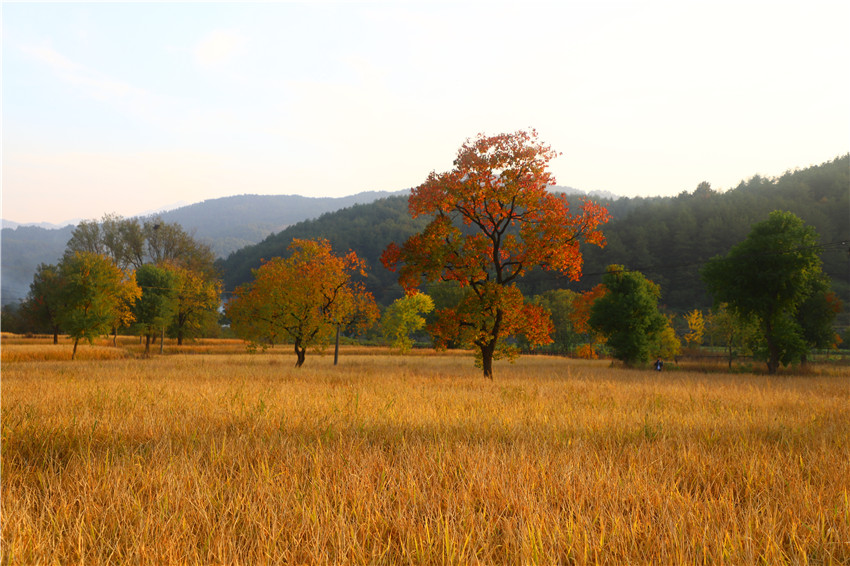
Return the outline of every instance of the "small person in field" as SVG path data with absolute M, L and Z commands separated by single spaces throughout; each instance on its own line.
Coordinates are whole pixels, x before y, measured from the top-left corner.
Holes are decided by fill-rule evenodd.
M 660 359 L 659 357 L 654 364 L 654 369 L 657 371 L 662 371 L 663 363 Z

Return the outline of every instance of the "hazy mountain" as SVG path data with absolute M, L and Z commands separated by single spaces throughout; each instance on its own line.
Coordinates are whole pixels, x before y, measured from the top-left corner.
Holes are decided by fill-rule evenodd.
M 367 203 L 392 195 L 403 195 L 408 191 L 388 192 L 371 191 L 344 197 L 306 197 L 295 195 L 242 195 L 212 199 L 156 214 L 167 222 L 175 222 L 199 240 L 209 244 L 217 257 L 224 257 L 239 249 L 262 241 L 266 236 L 301 221 L 318 217 L 325 213 L 363 203 Z M 25 225 L 4 219 L 0 240 L 2 247 L 0 258 L 0 301 L 5 304 L 24 299 L 36 269 L 40 263 L 57 263 L 60 259 L 76 225 L 60 227 L 47 223 Z
M 3 227 L 0 237 L 0 301 L 4 304 L 18 301 L 25 298 L 37 267 L 40 263 L 56 263 L 61 257 L 74 229 L 72 224 L 59 229 L 49 229 L 38 226 L 18 226 L 14 228 Z

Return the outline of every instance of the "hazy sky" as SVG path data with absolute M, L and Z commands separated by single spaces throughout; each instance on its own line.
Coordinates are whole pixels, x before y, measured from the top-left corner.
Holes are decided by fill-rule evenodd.
M 675 195 L 708 180 L 715 189 L 727 190 L 756 174 L 775 177 L 790 169 L 818 164 L 850 151 L 850 1 L 589 1 L 579 2 L 450 2 L 124 3 L 2 3 L 2 217 L 20 222 L 57 222 L 112 213 L 130 216 L 169 205 L 245 193 L 339 196 L 370 190 L 399 190 L 420 184 L 431 170 L 448 171 L 459 146 L 469 137 L 535 127 L 543 140 L 564 154 L 551 164 L 559 184 L 632 196 Z

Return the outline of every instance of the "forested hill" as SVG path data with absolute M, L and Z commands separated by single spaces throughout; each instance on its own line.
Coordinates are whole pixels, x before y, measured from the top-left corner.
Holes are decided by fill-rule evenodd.
M 829 244 L 822 255 L 825 269 L 846 306 L 850 303 L 850 245 L 838 244 L 850 241 L 850 154 L 832 161 L 771 179 L 756 176 L 727 192 L 715 192 L 707 183 L 675 197 L 625 198 L 605 202 L 613 218 L 603 229 L 608 241 L 606 248 L 585 247 L 585 275 L 579 283 L 570 282 L 549 272 L 534 271 L 521 282 L 525 292 L 533 294 L 559 287 L 581 290 L 597 284 L 607 265 L 617 263 L 642 272 L 662 286 L 662 301 L 668 308 L 679 311 L 711 306 L 698 270 L 707 259 L 726 252 L 748 234 L 753 223 L 764 220 L 771 211 L 778 209 L 791 211 L 817 230 L 823 244 Z M 299 223 L 268 237 L 258 244 L 237 251 L 219 263 L 228 292 L 252 278 L 251 269 L 258 267 L 262 259 L 285 255 L 292 238 L 327 238 L 339 253 L 352 249 L 368 262 L 370 271 L 368 284 L 379 303 L 386 304 L 400 295 L 396 274 L 385 270 L 379 260 L 381 252 L 392 241 L 400 243 L 424 226 L 424 219 L 412 220 L 407 213 L 406 197 L 397 196 L 323 215 L 317 219 Z
M 255 244 L 270 234 L 281 230 L 288 226 L 305 219 L 316 218 L 322 214 L 359 204 L 372 202 L 377 199 L 406 192 L 367 191 L 344 197 L 307 197 L 296 195 L 241 195 L 212 199 L 159 214 L 164 222 L 176 222 L 200 240 L 209 243 L 216 257 L 221 257 L 246 246 Z
M 833 279 L 834 287 L 846 304 L 850 304 L 850 245 L 850 230 L 850 154 L 823 164 L 791 172 L 774 179 L 756 176 L 725 192 L 716 192 L 703 183 L 693 191 L 666 198 L 624 198 L 606 203 L 613 218 L 603 230 L 609 244 L 604 248 L 586 247 L 584 275 L 579 285 L 571 284 L 572 289 L 585 289 L 598 283 L 607 265 L 619 264 L 642 272 L 662 287 L 662 302 L 674 310 L 709 307 L 710 303 L 698 272 L 705 261 L 718 254 L 726 254 L 730 248 L 745 238 L 754 223 L 765 220 L 772 210 L 791 211 L 817 230 L 821 243 L 828 245 L 822 254 L 825 272 Z M 535 273 L 526 283 L 537 292 L 559 283 L 549 274 Z
M 402 242 L 410 235 L 424 228 L 426 221 L 422 219 L 411 219 L 408 212 L 406 196 L 392 196 L 367 204 L 359 204 L 349 208 L 324 214 L 317 219 L 300 222 L 268 237 L 258 244 L 241 249 L 219 263 L 224 279 L 225 289 L 230 292 L 237 286 L 252 279 L 252 269 L 259 267 L 263 259 L 288 255 L 287 249 L 293 239 L 327 238 L 338 253 L 352 249 L 367 262 L 368 277 L 366 283 L 379 303 L 387 304 L 402 294 L 397 282 L 397 275 L 385 269 L 379 259 L 382 252 L 391 241 Z

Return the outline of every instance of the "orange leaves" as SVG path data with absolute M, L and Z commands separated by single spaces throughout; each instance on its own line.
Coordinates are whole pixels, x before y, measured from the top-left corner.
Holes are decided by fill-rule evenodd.
M 237 289 L 235 298 L 227 308 L 237 334 L 256 343 L 273 343 L 279 338 L 288 337 L 305 348 L 310 345 L 326 343 L 339 325 L 355 324 L 366 327 L 377 319 L 378 311 L 371 294 L 364 290 L 362 284 L 352 281 L 352 274 L 365 274 L 365 263 L 353 252 L 340 256 L 334 254 L 328 240 L 295 240 L 291 243 L 292 255 L 286 259 L 278 257 L 264 263 L 255 273 L 254 281 Z
M 465 143 L 459 151 L 452 171 L 439 174 L 432 172 L 423 184 L 413 190 L 409 199 L 409 208 L 413 216 L 433 214 L 434 218 L 424 232 L 411 238 L 400 248 L 393 246 L 385 253 L 385 265 L 401 266 L 401 278 L 406 288 L 417 285 L 419 280 L 457 280 L 465 285 L 473 285 L 492 279 L 502 283 L 511 282 L 535 264 L 558 271 L 574 280 L 581 276 L 580 242 L 604 245 L 604 238 L 598 227 L 609 219 L 605 208 L 589 201 L 582 202 L 576 213 L 572 215 L 566 196 L 549 194 L 547 187 L 555 181 L 546 170 L 548 162 L 558 154 L 538 141 L 536 132 L 532 130 L 487 137 L 481 135 Z
M 482 349 L 485 375 L 496 345 L 506 336 L 524 332 L 534 343 L 547 343 L 551 327 L 548 317 L 525 305 L 522 296 L 513 284 L 531 267 L 539 266 L 557 271 L 574 280 L 580 278 L 582 262 L 580 243 L 605 244 L 599 226 L 609 219 L 604 207 L 585 201 L 573 215 L 565 195 L 552 195 L 547 189 L 555 180 L 547 170 L 549 162 L 559 154 L 538 140 L 536 130 L 487 136 L 482 134 L 465 142 L 459 150 L 452 170 L 444 173 L 430 173 L 424 183 L 412 190 L 408 203 L 411 216 L 427 215 L 434 217 L 422 233 L 412 236 L 400 247 L 392 243 L 381 258 L 386 267 L 400 270 L 399 283 L 409 292 L 423 281 L 458 281 L 461 286 L 471 288 L 465 301 L 450 312 L 440 312 L 433 332 L 437 335 L 456 336 L 461 343 L 474 344 Z

